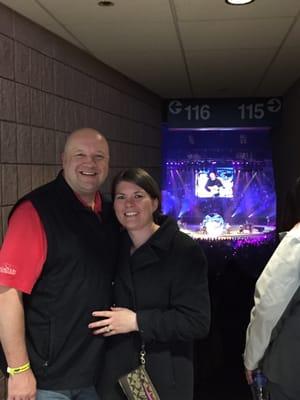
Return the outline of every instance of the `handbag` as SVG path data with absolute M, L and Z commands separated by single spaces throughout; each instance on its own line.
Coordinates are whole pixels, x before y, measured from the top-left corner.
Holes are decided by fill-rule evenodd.
M 144 345 L 143 344 L 140 353 L 140 364 L 137 368 L 122 376 L 118 380 L 121 387 L 128 400 L 161 400 L 151 380 L 149 375 L 146 370 L 145 365 L 146 362 L 145 357 L 146 354 Z

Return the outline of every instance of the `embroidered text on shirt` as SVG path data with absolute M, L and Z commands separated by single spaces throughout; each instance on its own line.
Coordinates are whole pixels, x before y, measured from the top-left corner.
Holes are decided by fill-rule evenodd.
M 16 275 L 16 270 L 12 265 L 6 264 L 4 264 L 0 266 L 0 273 L 2 273 L 10 275 Z

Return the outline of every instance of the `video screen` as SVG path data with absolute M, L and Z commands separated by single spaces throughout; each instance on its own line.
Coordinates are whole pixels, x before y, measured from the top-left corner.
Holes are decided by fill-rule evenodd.
M 195 195 L 200 198 L 211 198 L 215 197 L 224 198 L 232 198 L 234 194 L 233 192 L 234 176 L 234 171 L 233 167 L 219 167 L 212 169 L 202 169 L 195 172 Z

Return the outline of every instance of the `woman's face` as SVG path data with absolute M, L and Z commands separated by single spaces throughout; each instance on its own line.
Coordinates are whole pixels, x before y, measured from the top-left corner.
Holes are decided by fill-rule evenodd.
M 129 231 L 137 231 L 152 226 L 153 222 L 153 213 L 158 207 L 158 199 L 152 199 L 146 191 L 134 183 L 125 181 L 122 181 L 116 186 L 114 202 L 114 209 L 117 217 L 122 226 L 123 226 Z

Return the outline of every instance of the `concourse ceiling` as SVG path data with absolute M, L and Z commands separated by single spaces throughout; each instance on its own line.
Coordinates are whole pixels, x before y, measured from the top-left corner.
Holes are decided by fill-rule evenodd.
M 114 7 L 100 7 L 97 0 L 0 0 L 5 5 L 75 45 L 163 98 L 190 97 L 220 98 L 225 97 L 281 96 L 300 78 L 300 0 L 258 0 L 246 6 L 230 6 L 223 0 L 114 0 Z

